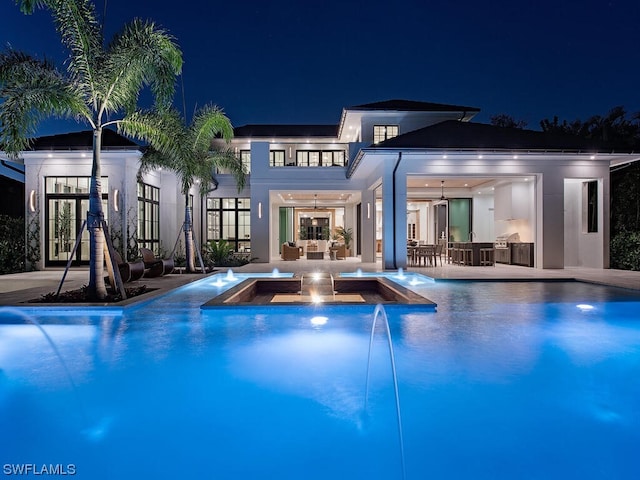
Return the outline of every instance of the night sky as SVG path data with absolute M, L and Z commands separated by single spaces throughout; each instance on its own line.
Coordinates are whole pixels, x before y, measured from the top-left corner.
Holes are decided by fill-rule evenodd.
M 175 36 L 182 49 L 185 61 L 183 77 L 188 117 L 196 106 L 211 102 L 223 107 L 235 126 L 251 123 L 338 123 L 342 107 L 396 98 L 473 106 L 482 109 L 476 120 L 487 123 L 491 115 L 505 113 L 528 122 L 528 128 L 539 129 L 539 120 L 556 116 L 569 120 L 607 113 L 613 106 L 622 105 L 630 112 L 640 111 L 640 2 L 636 0 L 553 0 L 521 1 L 421 0 L 411 1 L 345 0 L 201 1 L 182 2 L 159 0 L 107 0 L 105 22 L 107 39 L 125 23 L 135 17 L 152 19 Z M 41 57 L 46 56 L 61 65 L 65 56 L 47 11 L 41 11 L 31 16 L 22 15 L 13 0 L 3 0 L 0 6 L 0 30 L 3 43 Z M 59 121 L 43 124 L 40 135 L 81 129 Z M 181 84 L 179 80 L 175 105 L 182 110 Z M 105 0 L 95 0 L 101 18 L 105 8 Z

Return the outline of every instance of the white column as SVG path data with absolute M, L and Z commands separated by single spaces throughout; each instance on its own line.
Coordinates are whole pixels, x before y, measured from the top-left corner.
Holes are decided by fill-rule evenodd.
M 395 269 L 406 266 L 406 234 L 407 228 L 406 209 L 407 197 L 406 174 L 400 165 L 396 173 L 395 187 L 393 172 L 396 162 L 389 162 L 385 165 L 382 180 L 383 249 L 383 265 L 385 269 Z
M 376 261 L 375 250 L 376 245 L 375 234 L 375 190 L 365 190 L 361 192 L 362 206 L 362 229 L 359 233 L 361 240 L 361 261 L 364 262 L 371 263 Z
M 544 269 L 564 268 L 564 179 L 562 175 L 547 175 L 542 176 L 542 180 L 537 182 L 537 195 L 538 211 L 543 213 L 537 217 L 536 249 L 537 253 L 537 265 Z
M 268 263 L 270 259 L 271 229 L 270 218 L 271 208 L 269 202 L 269 187 L 264 184 L 252 184 L 251 187 L 251 257 L 258 263 Z M 253 172 L 259 173 L 268 168 L 269 154 L 269 144 L 266 142 L 253 142 L 251 145 L 251 168 Z

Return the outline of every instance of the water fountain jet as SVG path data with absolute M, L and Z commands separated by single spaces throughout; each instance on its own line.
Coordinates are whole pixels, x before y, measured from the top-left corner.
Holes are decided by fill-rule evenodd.
M 403 434 L 399 396 L 397 376 L 396 372 L 395 359 L 392 342 L 390 328 L 386 312 L 382 304 L 377 304 L 374 311 L 369 345 L 366 382 L 364 411 L 366 416 L 368 404 L 368 400 L 370 373 L 371 355 L 375 329 L 378 318 L 382 317 L 387 333 L 387 340 L 389 351 L 392 371 L 395 399 L 397 418 L 397 423 L 402 470 L 402 479 L 406 478 L 405 468 L 404 449 Z

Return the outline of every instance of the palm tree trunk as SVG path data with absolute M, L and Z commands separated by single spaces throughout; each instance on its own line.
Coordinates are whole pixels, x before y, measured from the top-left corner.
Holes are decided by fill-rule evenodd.
M 192 218 L 188 200 L 188 192 L 185 196 L 185 217 L 184 224 L 185 246 L 186 268 L 188 272 L 195 272 L 195 254 L 193 238 Z
M 106 287 L 104 281 L 104 233 L 102 229 L 102 222 L 104 218 L 102 207 L 101 176 L 100 159 L 102 129 L 99 127 L 94 130 L 93 141 L 93 157 L 89 201 L 89 211 L 87 217 L 87 226 L 89 233 L 90 265 L 90 274 L 88 288 L 88 295 L 91 300 L 103 300 L 107 295 Z

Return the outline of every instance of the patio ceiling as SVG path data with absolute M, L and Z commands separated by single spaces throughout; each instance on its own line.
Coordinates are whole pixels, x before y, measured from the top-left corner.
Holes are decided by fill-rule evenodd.
M 456 195 L 463 196 L 469 196 L 473 194 L 490 194 L 495 186 L 506 183 L 533 181 L 534 176 L 526 177 L 519 176 L 507 177 L 448 177 L 410 176 L 407 180 L 408 195 L 409 199 L 439 199 L 442 191 L 441 182 L 444 181 L 444 194 L 449 197 Z M 306 207 L 342 207 L 346 205 L 360 202 L 360 193 L 356 191 L 297 190 L 289 191 L 272 191 L 270 195 L 272 203 L 285 206 Z

